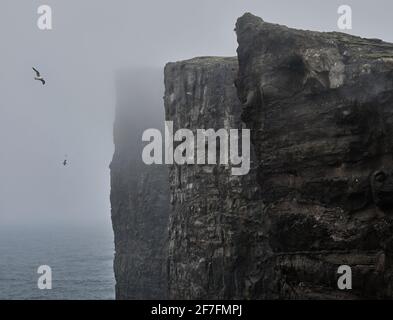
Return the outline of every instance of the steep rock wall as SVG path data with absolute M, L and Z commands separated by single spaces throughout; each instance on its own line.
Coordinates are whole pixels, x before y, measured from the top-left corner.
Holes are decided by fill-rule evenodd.
M 323 299 L 392 298 L 393 164 L 392 152 L 393 110 L 393 45 L 374 39 L 364 39 L 344 34 L 303 31 L 263 22 L 260 18 L 247 14 L 238 20 L 236 27 L 239 45 L 237 58 L 206 57 L 168 64 L 165 69 L 165 118 L 174 122 L 174 129 L 187 128 L 193 131 L 200 129 L 242 128 L 245 124 L 252 131 L 252 169 L 247 176 L 231 176 L 230 166 L 206 165 L 171 165 L 169 169 L 169 192 L 165 167 L 147 167 L 140 163 L 141 150 L 135 154 L 128 151 L 141 146 L 129 143 L 130 137 L 140 140 L 142 130 L 137 126 L 150 117 L 119 116 L 116 123 L 115 136 L 116 152 L 111 166 L 112 184 L 112 214 L 116 245 L 115 269 L 118 298 L 163 298 L 168 284 L 169 298 L 197 299 L 244 298 Z M 151 97 L 143 88 L 155 89 L 152 80 L 132 85 L 125 79 L 126 87 L 119 96 L 128 98 L 118 104 L 130 105 L 128 92 L 132 87 L 139 101 Z M 341 264 L 352 266 L 352 290 L 342 291 L 337 288 L 338 268 Z M 162 119 L 156 119 L 147 127 L 162 128 Z M 169 213 L 169 241 L 166 249 L 166 220 Z M 164 260 L 167 254 L 167 280 L 163 272 Z
M 377 298 L 393 296 L 392 259 L 393 170 L 392 145 L 393 121 L 393 45 L 374 39 L 366 39 L 338 33 L 322 33 L 296 30 L 268 23 L 250 14 L 246 14 L 237 21 L 239 72 L 237 83 L 238 92 L 244 108 L 242 118 L 252 130 L 252 137 L 258 164 L 258 179 L 265 205 L 261 223 L 267 249 L 259 267 L 259 276 L 254 277 L 254 295 L 263 298 Z M 352 266 L 353 290 L 343 291 L 337 289 L 337 269 L 340 264 Z
M 170 167 L 169 177 L 172 209 L 170 213 L 168 266 L 169 286 L 169 294 L 172 299 L 219 299 L 242 298 L 249 296 L 250 278 L 260 251 L 258 237 L 258 233 L 261 209 L 259 186 L 256 182 L 255 170 L 244 176 L 232 176 L 230 166 L 210 165 L 179 165 L 175 164 Z M 203 57 L 175 63 L 169 63 L 165 69 L 165 102 L 166 120 L 174 121 L 174 131 L 183 128 L 191 129 L 196 135 L 196 129 L 240 129 L 244 126 L 241 121 L 241 106 L 237 96 L 234 80 L 237 73 L 237 58 Z

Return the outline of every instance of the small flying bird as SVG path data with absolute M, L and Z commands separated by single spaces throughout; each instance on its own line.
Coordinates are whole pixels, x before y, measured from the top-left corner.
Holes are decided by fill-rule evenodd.
M 67 163 L 67 157 L 69 156 L 65 155 L 65 158 L 63 162 L 63 166 L 65 166 L 69 163 Z
M 41 75 L 39 71 L 33 67 L 32 68 L 35 72 L 36 73 L 36 77 L 34 79 L 42 82 L 43 85 L 45 85 L 45 83 L 46 83 L 44 79 Z

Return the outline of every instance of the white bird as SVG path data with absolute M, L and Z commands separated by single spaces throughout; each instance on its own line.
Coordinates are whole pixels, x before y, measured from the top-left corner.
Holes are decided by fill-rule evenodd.
M 33 67 L 32 68 L 35 72 L 36 73 L 36 77 L 34 79 L 42 82 L 42 83 L 44 86 L 46 82 L 45 81 L 43 77 L 41 76 L 39 71 Z

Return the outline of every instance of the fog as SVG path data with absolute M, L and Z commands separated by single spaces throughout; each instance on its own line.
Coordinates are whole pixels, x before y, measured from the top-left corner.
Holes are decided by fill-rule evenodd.
M 268 21 L 298 28 L 326 31 L 337 31 L 337 9 L 342 1 L 224 0 L 114 0 L 110 1 L 100 0 L 2 0 L 0 26 L 1 43 L 0 102 L 0 225 L 71 225 L 110 226 L 109 179 L 109 165 L 113 152 L 112 128 L 116 101 L 115 75 L 118 71 L 148 68 L 164 69 L 164 63 L 204 55 L 232 56 L 236 54 L 236 39 L 233 31 L 236 18 L 248 11 Z M 344 1 L 353 8 L 353 34 L 393 41 L 391 13 L 392 5 L 389 0 L 367 1 Z M 53 11 L 53 30 L 43 31 L 37 28 L 37 8 L 43 4 L 50 5 Z M 39 69 L 48 82 L 45 86 L 34 80 L 33 66 Z M 148 85 L 141 94 L 149 95 L 151 91 Z M 66 155 L 69 162 L 68 166 L 61 165 Z M 137 72 L 138 77 L 143 77 L 143 73 Z M 155 112 L 163 113 L 163 107 Z

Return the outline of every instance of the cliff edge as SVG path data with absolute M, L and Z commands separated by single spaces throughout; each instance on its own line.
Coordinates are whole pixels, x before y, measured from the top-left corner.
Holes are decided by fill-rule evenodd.
M 258 181 L 265 206 L 261 223 L 267 249 L 259 267 L 260 272 L 255 285 L 255 295 L 261 298 L 392 298 L 392 265 L 393 163 L 392 154 L 393 108 L 393 45 L 376 39 L 365 39 L 340 33 L 325 33 L 297 30 L 266 22 L 250 14 L 246 14 L 237 21 L 239 73 L 236 83 L 243 108 L 242 118 L 251 129 L 258 167 Z M 337 287 L 337 270 L 340 265 L 348 265 L 352 267 L 353 290 L 340 291 Z

